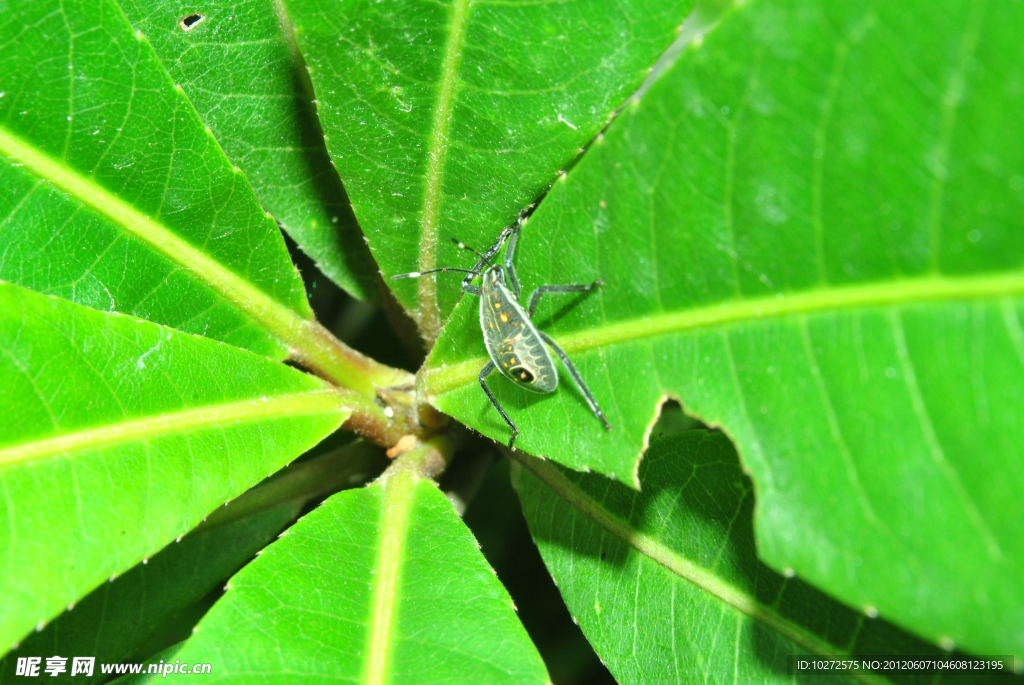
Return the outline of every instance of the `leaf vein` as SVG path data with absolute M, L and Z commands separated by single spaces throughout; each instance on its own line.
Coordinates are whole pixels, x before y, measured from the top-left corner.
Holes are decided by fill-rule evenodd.
M 925 444 L 931 458 L 951 488 L 955 497 L 959 501 L 966 516 L 981 538 L 991 560 L 1000 561 L 1003 555 L 998 540 L 983 518 L 953 467 L 946 458 L 917 381 L 916 372 L 909 351 L 901 318 L 898 312 L 891 310 L 888 317 L 903 377 L 913 409 L 921 428 Z

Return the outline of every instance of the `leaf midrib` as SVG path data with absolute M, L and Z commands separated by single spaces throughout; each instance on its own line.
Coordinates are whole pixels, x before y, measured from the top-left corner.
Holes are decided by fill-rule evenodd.
M 813 654 L 824 655 L 842 653 L 842 649 L 825 641 L 798 625 L 789 621 L 770 607 L 760 603 L 750 594 L 732 585 L 648 535 L 636 529 L 610 512 L 574 484 L 553 464 L 522 453 L 513 454 L 513 458 L 573 508 L 592 522 L 610 533 L 641 554 L 656 562 L 670 572 L 690 582 L 742 613 L 762 623 L 780 635 Z M 865 683 L 883 683 L 887 681 L 866 673 L 850 674 Z
M 1024 295 L 1024 272 L 1011 272 L 996 275 L 961 277 L 934 276 L 840 287 L 816 289 L 790 295 L 733 300 L 691 309 L 635 317 L 587 330 L 558 337 L 559 343 L 567 353 L 580 352 L 666 334 L 713 328 L 717 326 L 873 306 L 893 306 L 935 301 L 948 301 L 1006 297 Z M 429 396 L 435 397 L 475 381 L 480 369 L 486 361 L 486 357 L 481 356 L 427 371 L 426 389 Z
M 404 562 L 404 546 L 410 523 L 413 491 L 417 480 L 409 469 L 400 469 L 380 481 L 384 490 L 384 499 L 381 514 L 381 526 L 380 549 L 373 574 L 372 606 L 367 641 L 367 659 L 363 681 L 368 685 L 381 685 L 389 681 L 389 667 L 393 646 L 401 568 Z
M 320 325 L 271 296 L 179 236 L 169 227 L 140 212 L 119 197 L 0 125 L 0 153 L 25 166 L 38 176 L 99 213 L 185 269 L 240 310 L 246 313 L 288 349 L 293 359 L 320 372 L 333 381 L 371 398 L 375 397 L 373 383 L 386 385 L 403 380 L 401 373 L 394 372 L 342 346 Z
M 342 394 L 331 390 L 316 390 L 282 396 L 238 401 L 200 407 L 86 428 L 56 436 L 0 448 L 0 469 L 28 461 L 40 459 L 60 454 L 98 448 L 184 433 L 194 429 L 225 426 L 284 417 L 335 412 L 339 414 L 339 425 L 349 411 Z
M 305 321 L 303 317 L 236 274 L 177 235 L 167 226 L 142 213 L 91 179 L 87 178 L 0 125 L 0 152 L 21 163 L 41 178 L 72 196 L 162 253 L 171 260 L 194 274 L 211 288 L 275 333 L 283 326 L 291 327 Z
M 446 153 L 448 145 L 448 131 L 470 0 L 456 0 L 453 5 L 444 57 L 442 64 L 437 100 L 434 107 L 432 128 L 430 133 L 419 246 L 419 271 L 428 271 L 436 266 L 437 225 Z M 419 278 L 417 318 L 421 333 L 432 343 L 438 337 L 441 326 L 435 279 Z

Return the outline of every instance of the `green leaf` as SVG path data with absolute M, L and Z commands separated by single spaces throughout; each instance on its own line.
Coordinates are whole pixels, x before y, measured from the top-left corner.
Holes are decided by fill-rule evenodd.
M 646 682 L 793 682 L 786 658 L 797 655 L 944 655 L 941 651 L 901 631 L 885 621 L 858 614 L 797 579 L 788 579 L 757 560 L 752 527 L 754 487 L 742 472 L 734 449 L 726 436 L 697 430 L 654 441 L 641 469 L 642 494 L 595 474 L 580 474 L 525 456 L 514 478 L 530 529 L 565 601 L 599 655 L 622 685 Z M 890 682 L 881 676 L 861 673 L 865 682 Z M 972 674 L 973 682 L 982 682 L 983 676 Z
M 328 145 L 376 259 L 386 275 L 466 263 L 448 241 L 452 236 L 483 249 L 526 205 L 534 201 L 643 80 L 648 69 L 671 43 L 693 0 L 630 0 L 613 4 L 598 0 L 558 3 L 403 0 L 384 4 L 367 0 L 339 4 L 317 0 L 286 0 L 316 92 Z M 393 282 L 398 301 L 416 314 L 422 333 L 432 340 L 460 293 L 455 278 L 436 289 L 434 279 Z
M 255 199 L 244 176 L 230 164 L 180 88 L 176 86 L 143 35 L 132 28 L 114 0 L 55 2 L 7 2 L 0 28 L 0 186 L 0 217 L 0 278 L 102 310 L 127 313 L 280 358 L 311 317 L 301 281 L 290 261 L 279 229 Z
M 0 662 L 0 683 L 14 676 L 16 657 L 28 655 L 87 654 L 95 657 L 97 663 L 120 663 L 133 656 L 148 656 L 147 646 L 167 637 L 167 632 L 175 623 L 188 621 L 190 611 L 202 610 L 187 628 L 208 610 L 207 595 L 270 542 L 283 527 L 295 519 L 307 501 L 313 497 L 358 484 L 370 474 L 379 473 L 388 462 L 380 449 L 359 440 L 319 456 L 294 463 L 230 503 L 213 511 L 198 528 L 164 549 L 146 563 L 134 566 L 128 573 L 100 586 L 67 612 L 22 642 L 17 650 Z M 97 667 L 94 676 L 97 681 L 104 676 Z
M 632 484 L 658 402 L 676 396 L 692 414 L 732 436 L 758 488 L 756 527 L 760 555 L 777 571 L 787 569 L 856 608 L 874 607 L 884 617 L 933 641 L 986 654 L 1024 653 L 1019 617 L 1024 613 L 1024 540 L 1017 532 L 1024 515 L 1024 429 L 1024 301 L 1024 143 L 1016 113 L 1024 107 L 1024 90 L 1016 87 L 1024 7 L 986 11 L 984 4 L 953 0 L 870 5 L 803 1 L 790 3 L 748 2 L 679 59 L 641 100 L 628 108 L 546 199 L 523 231 L 517 262 L 525 293 L 541 284 L 605 280 L 600 293 L 542 303 L 536 319 L 570 354 L 615 428 L 605 433 L 567 377 L 552 396 L 524 393 L 496 374 L 489 383 L 522 431 L 518 446 L 580 470 L 592 468 Z M 485 362 L 475 298 L 464 298 L 432 353 L 424 388 L 437 407 L 488 435 L 506 441 L 508 429 L 476 385 L 476 375 Z
M 0 560 L 0 591 L 5 609 L 0 615 L 0 649 L 5 650 L 35 626 L 40 627 L 109 577 L 119 574 L 194 527 L 210 510 L 232 499 L 335 430 L 347 418 L 346 393 L 330 390 L 323 381 L 240 349 L 121 315 L 103 313 L 7 284 L 0 284 Z
M 18 656 L 84 655 L 95 656 L 97 664 L 125 662 L 167 620 L 214 589 L 268 543 L 290 521 L 298 515 L 303 502 L 294 501 L 184 537 L 176 544 L 169 545 L 145 564 L 139 564 L 113 582 L 104 584 L 88 595 L 69 612 L 61 615 L 41 632 L 32 634 L 4 659 L 0 661 L 0 681 L 15 681 L 16 660 Z M 92 679 L 75 678 L 74 682 L 100 682 L 106 678 L 96 666 Z
M 176 659 L 213 664 L 212 672 L 227 682 L 250 682 L 254 674 L 310 681 L 329 677 L 349 682 L 384 683 L 546 683 L 548 678 L 542 661 L 515 615 L 509 597 L 444 495 L 430 481 L 418 479 L 410 470 L 397 469 L 369 487 L 337 494 L 294 526 L 230 581 L 226 594 L 205 617 Z
M 277 3 L 261 0 L 249 0 L 203 5 L 177 0 L 156 3 L 133 0 L 121 0 L 121 6 L 134 26 L 147 37 L 175 82 L 179 83 L 230 159 L 243 170 L 261 202 L 329 278 L 359 298 L 377 299 L 378 291 L 376 268 L 356 222 L 337 174 L 328 157 L 314 107 L 312 89 L 287 20 Z M 202 17 L 195 23 L 183 23 L 186 17 Z

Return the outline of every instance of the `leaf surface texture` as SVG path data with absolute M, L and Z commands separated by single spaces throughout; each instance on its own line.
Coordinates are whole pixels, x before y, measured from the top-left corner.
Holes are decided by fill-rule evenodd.
M 851 610 L 798 579 L 774 572 L 757 559 L 752 526 L 754 492 L 749 478 L 742 474 L 734 449 L 725 435 L 698 430 L 655 440 L 641 470 L 643 489 L 640 493 L 595 474 L 580 474 L 531 458 L 517 472 L 515 482 L 530 529 L 566 603 L 594 647 L 619 682 L 794 683 L 787 661 L 792 656 L 853 655 L 944 655 L 937 647 L 928 645 L 888 623 Z M 811 682 L 857 682 L 843 674 L 815 673 Z M 869 684 L 891 682 L 880 674 L 860 673 Z
M 0 278 L 102 310 L 118 311 L 232 343 L 273 357 L 285 356 L 281 330 L 311 318 L 302 283 L 290 260 L 278 227 L 256 200 L 244 175 L 230 163 L 180 88 L 176 86 L 143 34 L 132 27 L 114 1 L 41 3 L 9 2 L 0 23 L 0 153 L 0 185 L 6 190 L 0 198 Z
M 227 593 L 200 624 L 177 658 L 190 662 L 210 662 L 223 682 L 249 682 L 255 673 L 273 682 L 327 678 L 359 683 L 547 683 L 543 662 L 515 615 L 510 598 L 482 556 L 474 540 L 442 493 L 431 483 L 400 472 L 370 486 L 337 494 L 304 518 L 231 580 Z
M 605 432 L 563 372 L 562 387 L 552 395 L 526 394 L 495 374 L 489 383 L 522 431 L 517 446 L 579 470 L 594 469 L 638 487 L 639 460 L 660 401 L 679 397 L 687 411 L 731 435 L 758 488 L 756 529 L 760 555 L 778 572 L 786 568 L 856 608 L 875 607 L 883 616 L 931 640 L 989 654 L 1024 652 L 1018 617 L 1024 608 L 1024 544 L 1015 531 L 1023 517 L 1024 339 L 1021 322 L 1024 287 L 1024 147 L 1015 113 L 1024 103 L 1024 91 L 1005 86 L 1016 69 L 1024 11 L 967 2 L 850 5 L 805 1 L 793 3 L 748 2 L 679 59 L 638 102 L 632 103 L 548 196 L 523 230 L 517 261 L 525 294 L 541 284 L 604 280 L 604 288 L 588 296 L 546 296 L 535 318 L 569 353 L 615 429 Z M 476 375 L 486 360 L 480 338 L 476 298 L 465 297 L 433 351 L 424 388 L 437 407 L 497 440 L 506 441 L 509 431 L 477 386 Z
M 298 42 L 308 62 L 329 147 L 375 257 L 386 275 L 473 262 L 450 246 L 453 236 L 482 250 L 526 205 L 534 201 L 639 84 L 661 53 L 669 46 L 693 2 L 689 0 L 633 0 L 612 4 L 599 0 L 559 3 L 402 0 L 388 3 L 364 1 L 339 4 L 317 0 L 289 0 L 285 3 L 298 31 Z M 431 339 L 459 295 L 457 280 L 439 284 L 428 280 L 391 282 L 398 300 L 417 316 L 422 331 Z
M 375 299 L 377 291 L 376 268 L 352 213 L 339 178 L 328 157 L 316 113 L 311 86 L 281 3 L 246 0 L 201 6 L 178 0 L 157 3 L 122 0 L 121 6 L 135 27 L 145 34 L 175 82 L 181 86 L 230 159 L 243 170 L 261 202 L 327 276 L 357 297 Z M 187 16 L 196 24 L 182 24 Z
M 231 500 L 337 429 L 349 414 L 342 397 L 318 379 L 246 351 L 121 315 L 103 313 L 7 284 L 0 284 L 0 561 L 0 590 L 5 610 L 0 616 L 0 644 L 4 650 L 110 577 L 118 575 L 194 527 L 213 509 Z

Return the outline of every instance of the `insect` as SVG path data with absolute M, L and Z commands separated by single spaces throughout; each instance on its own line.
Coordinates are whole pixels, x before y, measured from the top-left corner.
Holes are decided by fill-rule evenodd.
M 583 394 L 590 409 L 609 431 L 611 427 L 584 381 L 567 355 L 550 336 L 536 328 L 531 319 L 542 296 L 549 293 L 587 292 L 602 285 L 601 278 L 587 285 L 542 285 L 534 291 L 525 310 L 519 302 L 521 291 L 513 262 L 515 250 L 524 220 L 522 211 L 517 221 L 504 229 L 493 246 L 483 254 L 456 240 L 458 247 L 475 253 L 480 258 L 473 269 L 447 267 L 395 275 L 391 279 L 414 278 L 449 271 L 467 273 L 461 285 L 464 292 L 480 296 L 480 323 L 490 361 L 481 369 L 478 379 L 483 391 L 513 432 L 507 445 L 512 448 L 520 431 L 502 407 L 486 383 L 486 378 L 496 369 L 504 376 L 525 389 L 540 393 L 554 393 L 558 384 L 558 375 L 548 347 L 557 355 Z M 508 246 L 504 258 L 504 267 L 490 261 L 507 241 Z M 476 286 L 471 283 L 478 276 L 482 277 L 482 285 Z

